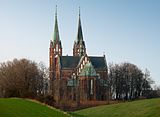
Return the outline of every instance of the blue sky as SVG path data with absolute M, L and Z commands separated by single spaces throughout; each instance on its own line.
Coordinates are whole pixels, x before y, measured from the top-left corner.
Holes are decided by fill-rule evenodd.
M 160 1 L 158 0 L 0 0 L 0 63 L 15 58 L 22 58 L 24 57 L 38 62 L 43 61 L 48 67 L 49 51 L 49 43 L 52 38 L 53 34 L 54 20 L 55 9 L 56 3 L 58 6 L 58 21 L 60 36 L 62 42 L 63 50 L 63 55 L 72 55 L 73 42 L 76 38 L 77 29 L 78 25 L 78 7 L 81 6 L 81 16 L 84 39 L 85 41 L 88 55 L 95 55 L 102 56 L 104 52 L 106 54 L 108 63 L 118 63 L 126 61 L 135 64 L 143 70 L 147 68 L 150 70 L 152 78 L 156 81 L 156 84 L 160 85 L 160 73 L 159 69 L 160 61 Z

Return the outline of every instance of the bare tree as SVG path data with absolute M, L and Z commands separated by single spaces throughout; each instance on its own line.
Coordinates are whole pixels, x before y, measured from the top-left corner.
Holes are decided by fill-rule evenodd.
M 14 59 L 13 61 L 9 61 L 5 63 L 1 63 L 0 66 L 0 85 L 1 95 L 3 95 L 3 97 L 29 97 L 33 98 L 41 94 L 43 89 L 43 84 L 44 74 L 45 74 L 43 70 L 42 71 L 41 66 L 37 66 L 39 65 L 33 61 L 32 61 L 25 59 L 19 59 L 21 60 Z
M 151 85 L 152 81 L 150 77 L 150 74 L 148 70 L 144 73 L 143 73 L 141 69 L 140 69 L 135 65 L 130 63 L 124 62 L 126 63 L 116 64 L 110 64 L 109 67 L 109 77 L 110 89 L 111 93 L 115 99 L 122 100 L 131 100 L 139 98 L 143 94 L 144 90 L 144 89 L 148 88 L 147 89 L 151 88 Z

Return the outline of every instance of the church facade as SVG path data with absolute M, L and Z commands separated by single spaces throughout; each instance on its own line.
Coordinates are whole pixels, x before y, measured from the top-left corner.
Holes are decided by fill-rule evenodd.
M 73 46 L 73 56 L 63 56 L 62 52 L 63 50 L 59 34 L 57 15 L 56 11 L 55 18 L 55 23 L 53 39 L 50 41 L 49 56 L 49 60 L 50 66 L 49 64 L 50 80 L 50 88 L 55 101 L 58 102 L 62 100 L 71 100 L 79 102 L 84 101 L 94 100 L 98 100 L 102 101 L 107 99 L 107 84 L 108 72 L 106 59 L 105 55 L 101 56 L 91 56 L 87 55 L 87 52 L 84 39 L 83 40 L 83 35 L 81 21 L 80 13 L 79 12 L 78 30 L 76 39 Z

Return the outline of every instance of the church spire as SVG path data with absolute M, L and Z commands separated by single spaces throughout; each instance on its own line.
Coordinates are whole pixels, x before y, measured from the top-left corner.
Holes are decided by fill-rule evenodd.
M 53 36 L 52 43 L 53 48 L 54 52 L 53 50 L 54 55 L 62 55 L 62 47 L 60 38 L 59 33 L 58 25 L 57 12 L 57 4 L 56 6 L 55 19 L 55 23 Z
M 79 13 L 78 26 L 78 30 L 76 40 L 73 47 L 73 55 L 76 56 L 82 56 L 86 54 L 85 41 L 84 43 L 82 29 L 81 20 L 80 7 L 79 8 Z
M 55 19 L 55 25 L 54 30 L 53 43 L 57 42 L 55 41 L 60 41 L 59 33 L 58 26 L 57 13 L 57 4 L 56 6 Z
M 82 29 L 81 20 L 80 7 L 79 8 L 79 15 L 78 28 L 77 37 L 77 41 L 83 40 L 83 36 Z
M 56 7 L 55 17 L 57 17 L 57 4 Z
M 79 18 L 80 16 L 80 6 L 79 8 Z

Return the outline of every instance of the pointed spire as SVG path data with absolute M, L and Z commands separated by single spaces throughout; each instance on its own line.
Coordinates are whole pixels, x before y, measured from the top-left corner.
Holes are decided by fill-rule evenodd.
M 79 18 L 80 16 L 80 6 L 79 8 Z
M 82 40 L 83 42 L 83 36 L 81 23 L 80 12 L 80 6 L 79 9 L 79 16 L 78 27 L 77 40 L 78 41 Z
M 60 41 L 59 34 L 58 26 L 57 13 L 57 4 L 56 6 L 55 19 L 55 25 L 54 30 L 53 43 L 57 42 L 55 41 Z
M 57 6 L 56 4 L 56 9 L 55 16 L 57 19 Z
M 76 40 L 74 44 L 73 53 L 74 56 L 82 56 L 86 54 L 86 50 L 85 43 L 83 39 L 82 27 L 81 23 L 81 19 L 80 16 L 81 18 L 80 10 L 80 6 L 79 8 L 79 13 L 78 26 L 78 30 Z

